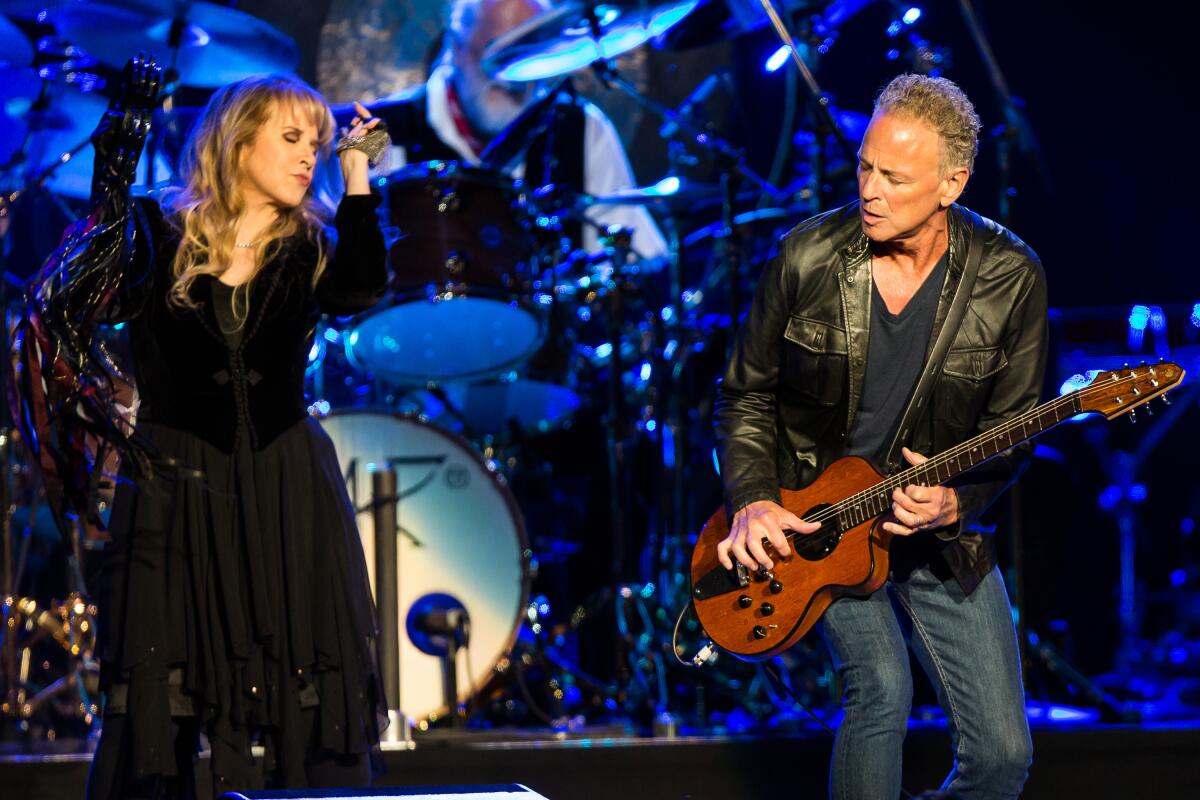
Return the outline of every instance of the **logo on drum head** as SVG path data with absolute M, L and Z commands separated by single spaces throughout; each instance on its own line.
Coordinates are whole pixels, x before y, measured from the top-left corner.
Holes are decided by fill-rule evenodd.
M 450 465 L 444 473 L 446 485 L 452 489 L 464 489 L 470 484 L 470 475 L 468 470 L 463 465 Z

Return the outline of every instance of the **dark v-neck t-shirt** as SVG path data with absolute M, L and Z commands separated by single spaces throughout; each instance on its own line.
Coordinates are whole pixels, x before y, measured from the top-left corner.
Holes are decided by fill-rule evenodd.
M 866 371 L 858 414 L 848 437 L 845 454 L 865 457 L 884 467 L 883 460 L 921 373 L 948 262 L 947 251 L 898 315 L 890 313 L 873 279 Z
M 216 318 L 228 345 L 232 349 L 237 349 L 241 342 L 243 331 L 243 327 L 236 318 L 232 303 L 236 287 L 226 284 L 214 277 L 211 281 L 212 287 L 212 301 Z

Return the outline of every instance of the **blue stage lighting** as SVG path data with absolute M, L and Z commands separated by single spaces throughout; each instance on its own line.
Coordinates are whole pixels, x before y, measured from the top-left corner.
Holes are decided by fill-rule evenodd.
M 1193 307 L 1190 317 L 1190 321 L 1193 326 L 1200 328 L 1200 303 L 1196 303 Z
M 1170 573 L 1170 584 L 1174 587 L 1181 587 L 1185 584 L 1187 577 L 1186 571 L 1182 569 L 1176 569 Z
M 1063 396 L 1087 386 L 1091 384 L 1100 372 L 1099 370 L 1091 370 L 1084 374 L 1076 374 L 1064 381 L 1060 388 L 1060 396 Z M 1090 414 L 1082 413 L 1071 418 L 1070 422 L 1076 422 L 1086 419 Z
M 1120 500 L 1122 493 L 1119 487 L 1115 485 L 1110 485 L 1103 490 L 1098 499 L 1098 504 L 1101 509 L 1107 511 L 1112 510 Z
M 1128 320 L 1131 331 L 1145 331 L 1150 317 L 1150 310 L 1149 306 L 1143 305 L 1134 305 L 1129 316 Z
M 1098 718 L 1098 714 L 1085 711 L 1069 707 L 1055 705 L 1050 707 L 1048 718 L 1053 722 L 1093 722 Z
M 764 70 L 768 73 L 773 73 L 777 71 L 786 63 L 790 56 L 791 49 L 788 45 L 783 45 L 773 52 L 771 56 L 766 61 L 764 65 Z
M 610 6 L 600 5 L 595 7 L 595 14 L 601 27 L 609 25 L 617 19 L 620 15 L 620 10 Z
M 669 176 L 658 181 L 647 193 L 656 196 L 671 196 L 677 193 L 681 186 L 681 179 L 675 176 Z
M 893 20 L 885 31 L 889 37 L 896 37 L 903 29 L 902 25 L 899 21 Z
M 902 16 L 902 21 L 907 25 L 913 25 L 922 17 L 922 9 L 914 6 L 907 9 Z
M 1166 326 L 1166 320 L 1164 312 L 1160 306 L 1155 305 L 1150 307 L 1149 322 L 1149 327 L 1156 332 L 1161 332 L 1165 330 Z

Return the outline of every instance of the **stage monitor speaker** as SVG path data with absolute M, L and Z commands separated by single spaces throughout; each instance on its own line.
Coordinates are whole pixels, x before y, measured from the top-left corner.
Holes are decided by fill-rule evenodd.
M 261 791 L 241 793 L 233 792 L 223 795 L 224 800 L 316 800 L 320 798 L 356 798 L 360 800 L 385 800 L 389 798 L 417 798 L 421 800 L 549 800 L 541 795 L 520 784 L 494 784 L 471 786 L 382 787 L 367 789 L 326 789 Z

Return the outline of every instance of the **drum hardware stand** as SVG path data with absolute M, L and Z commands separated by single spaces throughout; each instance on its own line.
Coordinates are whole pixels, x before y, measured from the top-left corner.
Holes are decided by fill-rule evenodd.
M 629 515 L 629 499 L 626 482 L 628 478 L 627 461 L 625 454 L 628 422 L 624 400 L 623 380 L 621 321 L 623 314 L 623 301 L 621 287 L 624 277 L 624 268 L 631 249 L 632 231 L 623 227 L 609 231 L 603 242 L 614 267 L 608 293 L 609 307 L 607 330 L 611 352 L 608 366 L 606 443 L 610 501 L 610 523 L 614 546 L 610 575 L 614 587 L 627 578 L 626 571 L 627 561 L 631 555 L 631 529 Z
M 375 569 L 376 605 L 380 619 L 379 658 L 382 673 L 381 677 L 388 708 L 389 725 L 382 740 L 394 745 L 411 745 L 411 733 L 407 719 L 400 706 L 400 653 L 399 640 L 400 630 L 398 606 L 399 549 L 397 539 L 399 494 L 397 490 L 397 474 L 394 466 L 389 463 L 384 465 L 371 464 L 367 467 L 371 475 L 372 508 L 375 540 Z
M 183 39 L 188 23 L 184 16 L 191 8 L 192 0 L 179 0 L 175 5 L 174 14 L 170 22 L 167 38 L 166 46 L 170 54 L 170 62 L 163 72 L 163 83 L 157 101 L 163 112 L 162 131 L 169 125 L 174 111 L 174 95 L 180 84 L 180 74 L 178 70 L 178 58 Z M 161 133 L 155 135 L 154 130 L 157 126 L 152 126 L 151 134 L 147 140 L 145 153 L 146 159 L 146 187 L 152 187 L 155 182 L 156 160 Z
M 459 707 L 458 696 L 457 658 L 459 650 L 469 648 L 470 634 L 470 618 L 465 608 L 448 608 L 436 610 L 432 610 L 420 615 L 414 622 L 415 627 L 424 633 L 444 638 L 446 643 L 446 653 L 442 656 L 443 668 L 443 698 L 448 711 L 451 728 L 457 730 L 464 729 L 466 720 L 463 710 Z
M 1200 391 L 1193 386 L 1173 394 L 1175 398 L 1165 414 L 1160 414 L 1151 431 L 1141 438 L 1132 453 L 1111 450 L 1106 444 L 1112 428 L 1098 425 L 1087 439 L 1096 450 L 1111 483 L 1120 489 L 1119 500 L 1108 511 L 1117 524 L 1120 544 L 1120 594 L 1119 621 L 1121 636 L 1117 655 L 1115 676 L 1125 684 L 1133 676 L 1131 658 L 1140 641 L 1142 620 L 1137 594 L 1135 562 L 1139 525 L 1137 511 L 1138 500 L 1134 495 L 1138 472 L 1151 456 L 1154 450 L 1179 420 L 1188 414 L 1192 406 L 1200 403 Z M 1130 422 L 1136 422 L 1136 417 L 1130 414 Z
M 815 101 L 817 112 L 833 134 L 839 146 L 848 158 L 856 159 L 857 147 L 849 141 L 842 127 L 832 112 L 831 106 L 832 98 L 822 90 L 811 70 L 801 57 L 793 38 L 778 13 L 771 0 L 759 0 L 782 43 L 787 46 L 789 55 L 797 67 L 811 96 Z
M 1015 193 L 1011 186 L 1010 165 L 1008 155 L 1010 144 L 1015 141 L 1019 149 L 1030 157 L 1044 189 L 1050 193 L 1054 190 L 1042 156 L 1040 146 L 1023 111 L 1021 101 L 1012 95 L 971 0 L 958 0 L 964 21 L 985 64 L 990 81 L 1003 107 L 1005 123 L 997 128 L 993 134 L 997 142 L 997 153 L 1000 176 L 1000 194 L 998 198 L 998 221 L 1007 226 L 1010 220 L 1010 202 Z
M 0 559 L 2 570 L 0 591 L 3 604 L 2 618 L 4 627 L 0 634 L 3 638 L 3 646 L 0 652 L 0 667 L 4 671 L 0 677 L 0 708 L 6 716 L 16 711 L 17 689 L 16 673 L 17 669 L 16 577 L 13 561 L 12 514 L 14 509 L 11 494 L 11 476 L 12 430 L 8 399 L 5 395 L 0 400 L 0 545 L 3 549 Z M 5 359 L 5 384 L 12 378 L 7 374 L 9 354 L 9 313 L 5 245 L 7 226 L 0 228 L 0 339 L 0 351 Z M 0 209 L 5 215 L 11 213 L 11 206 L 5 204 Z

